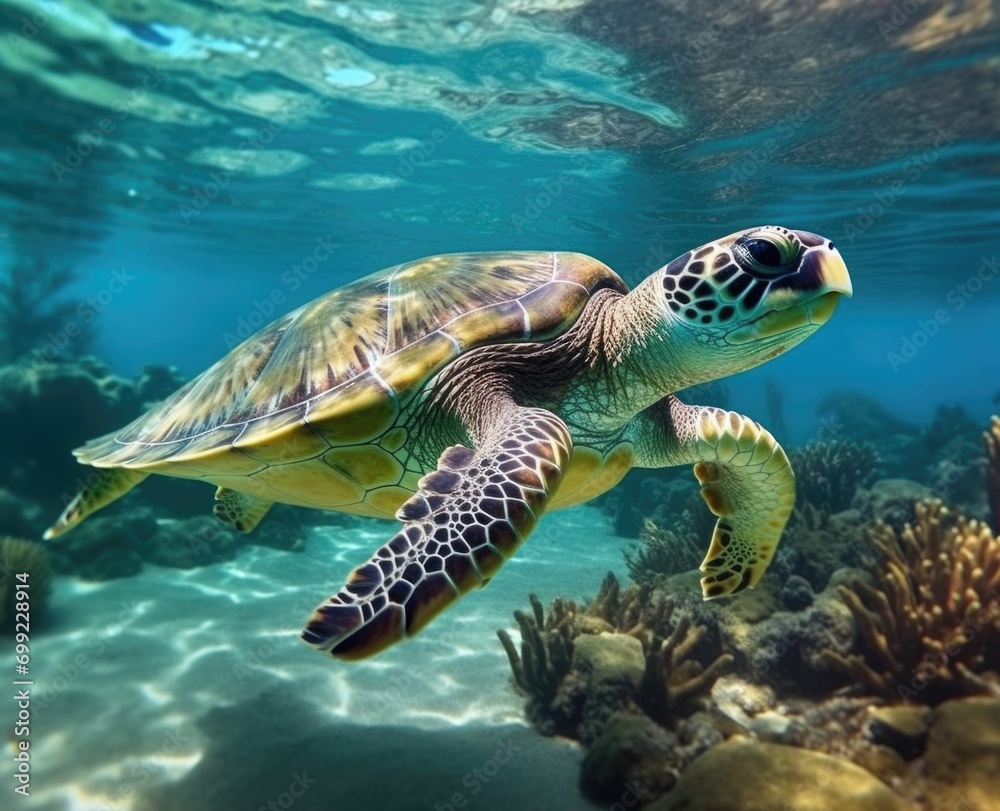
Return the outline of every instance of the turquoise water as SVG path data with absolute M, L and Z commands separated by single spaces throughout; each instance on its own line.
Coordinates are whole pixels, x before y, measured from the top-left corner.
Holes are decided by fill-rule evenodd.
M 995 3 L 832 2 L 820 4 L 554 0 L 110 2 L 3 0 L 0 14 L 0 273 L 19 265 L 35 280 L 56 269 L 73 279 L 19 312 L 22 335 L 62 301 L 69 308 L 0 361 L 96 354 L 115 374 L 132 379 L 147 364 L 174 366 L 188 380 L 270 319 L 373 270 L 434 253 L 537 249 L 586 252 L 604 261 L 632 285 L 686 250 L 740 229 L 770 223 L 821 233 L 836 243 L 852 273 L 855 295 L 820 332 L 792 353 L 729 381 L 731 407 L 765 420 L 767 380 L 783 390 L 788 442 L 800 444 L 829 432 L 817 405 L 832 391 L 861 391 L 911 423 L 926 423 L 940 405 L 959 404 L 983 426 L 1000 399 L 1000 56 L 1000 24 Z M 509 727 L 538 763 L 523 771 L 501 770 L 493 793 L 467 798 L 475 808 L 589 808 L 575 790 L 578 754 L 528 735 L 494 633 L 531 592 L 589 597 L 629 543 L 589 506 L 551 517 L 515 576 L 447 616 L 448 630 L 349 671 L 298 646 L 302 601 L 313 604 L 390 531 L 388 523 L 316 527 L 304 558 L 256 546 L 251 559 L 183 572 L 171 569 L 95 585 L 64 574 L 53 599 L 59 617 L 35 654 L 52 681 L 94 628 L 106 628 L 129 593 L 151 600 L 122 646 L 96 658 L 92 677 L 72 681 L 56 711 L 40 722 L 36 807 L 43 808 L 257 808 L 285 789 L 303 747 L 338 746 L 337 723 L 361 767 L 346 757 L 300 807 L 429 808 L 445 802 Z M 261 687 L 283 697 L 265 705 L 273 725 L 311 699 L 329 708 L 328 726 L 262 744 L 249 771 L 210 746 L 233 745 L 233 719 L 253 713 L 255 690 L 229 678 L 260 636 L 273 641 L 274 655 L 260 665 Z M 404 701 L 360 724 L 367 695 L 386 674 L 413 674 Z M 20 472 L 71 453 L 39 428 L 37 459 L 25 450 L 4 486 L 16 495 Z M 158 744 L 174 722 L 191 730 L 192 744 L 166 756 Z M 591 525 L 593 553 L 568 555 L 559 538 Z M 193 731 L 214 706 L 241 706 L 217 725 L 230 736 Z M 364 783 L 383 776 L 397 788 L 366 805 Z M 182 507 L 185 515 L 209 511 L 211 491 L 206 488 Z M 248 602 L 254 604 L 246 622 L 216 612 Z M 115 791 L 127 773 L 149 775 L 124 796 Z M 72 398 L 45 419 L 74 421 Z M 0 417 L 4 437 L 24 430 L 14 420 Z M 204 794 L 235 781 L 243 794 Z M 425 748 L 439 746 L 444 760 L 427 759 Z M 282 763 L 277 775 L 260 751 Z M 245 736 L 268 736 L 259 722 Z

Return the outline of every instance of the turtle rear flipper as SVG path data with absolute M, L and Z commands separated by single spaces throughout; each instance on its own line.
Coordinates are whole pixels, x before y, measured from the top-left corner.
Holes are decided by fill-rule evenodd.
M 121 497 L 144 480 L 150 474 L 144 471 L 125 468 L 95 468 L 87 476 L 80 491 L 69 503 L 55 523 L 44 533 L 43 538 L 47 540 L 58 537 L 73 528 L 87 517 Z
M 273 503 L 253 496 L 223 487 L 219 487 L 215 495 L 216 502 L 213 508 L 213 512 L 216 517 L 237 531 L 243 533 L 249 533 L 258 525 L 273 505 Z
M 446 449 L 439 459 L 437 470 L 423 477 L 417 493 L 401 506 L 396 516 L 405 526 L 364 565 L 353 571 L 342 589 L 316 609 L 302 634 L 303 641 L 334 656 L 351 660 L 369 656 L 420 630 L 444 608 L 475 587 L 484 586 L 533 529 L 560 481 L 573 444 L 565 423 L 544 409 L 511 407 L 498 421 L 477 451 L 460 445 Z

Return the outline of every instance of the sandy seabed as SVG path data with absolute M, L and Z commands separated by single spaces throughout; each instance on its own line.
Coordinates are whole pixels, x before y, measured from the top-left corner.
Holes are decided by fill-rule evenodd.
M 591 809 L 577 789 L 581 752 L 575 744 L 538 735 L 523 719 L 522 700 L 510 687 L 508 664 L 494 630 L 513 625 L 512 610 L 527 607 L 527 595 L 590 597 L 609 568 L 621 571 L 624 539 L 615 536 L 605 515 L 585 505 L 552 514 L 487 589 L 471 594 L 432 623 L 421 635 L 362 663 L 341 663 L 310 650 L 296 638 L 311 609 L 340 586 L 345 576 L 391 534 L 392 524 L 372 521 L 347 528 L 322 527 L 311 531 L 306 553 L 297 554 L 250 546 L 231 562 L 186 571 L 148 566 L 140 576 L 94 584 L 67 578 L 58 579 L 47 624 L 32 639 L 31 797 L 14 795 L 12 776 L 0 808 L 88 811 L 255 811 L 260 808 L 333 809 Z M 7 707 L 4 728 L 12 738 L 13 712 Z

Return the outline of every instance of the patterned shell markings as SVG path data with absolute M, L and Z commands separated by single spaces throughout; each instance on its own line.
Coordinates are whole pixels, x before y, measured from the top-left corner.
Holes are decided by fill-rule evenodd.
M 255 334 L 198 377 L 119 432 L 91 441 L 75 452 L 81 462 L 101 467 L 119 466 L 155 469 L 163 464 L 214 458 L 219 450 L 277 444 L 301 428 L 304 418 L 333 445 L 360 443 L 381 433 L 392 423 L 400 404 L 460 353 L 485 344 L 550 339 L 573 324 L 594 291 L 606 286 L 625 292 L 622 280 L 604 264 L 580 253 L 514 252 L 440 255 L 404 264 L 354 281 L 287 314 Z

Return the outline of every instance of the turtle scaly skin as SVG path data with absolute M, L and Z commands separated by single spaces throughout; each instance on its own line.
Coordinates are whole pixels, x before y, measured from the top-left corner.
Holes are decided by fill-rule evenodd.
M 205 480 L 217 486 L 215 515 L 240 531 L 250 531 L 275 502 L 398 519 L 401 528 L 368 562 L 353 571 L 342 589 L 317 608 L 302 634 L 305 642 L 342 659 L 365 657 L 417 631 L 457 597 L 488 582 L 530 533 L 546 509 L 584 502 L 614 487 L 631 468 L 692 464 L 707 506 L 719 517 L 702 570 L 706 600 L 755 586 L 769 564 L 794 503 L 794 478 L 783 450 L 766 430 L 741 414 L 681 403 L 672 392 L 756 366 L 800 343 L 831 317 L 840 296 L 852 294 L 846 266 L 829 240 L 804 232 L 769 226 L 733 234 L 680 256 L 631 291 L 609 267 L 582 254 L 538 252 L 445 255 L 407 263 L 355 281 L 275 321 L 144 416 L 114 434 L 92 441 L 75 453 L 97 471 L 47 534 L 55 538 L 153 473 Z

